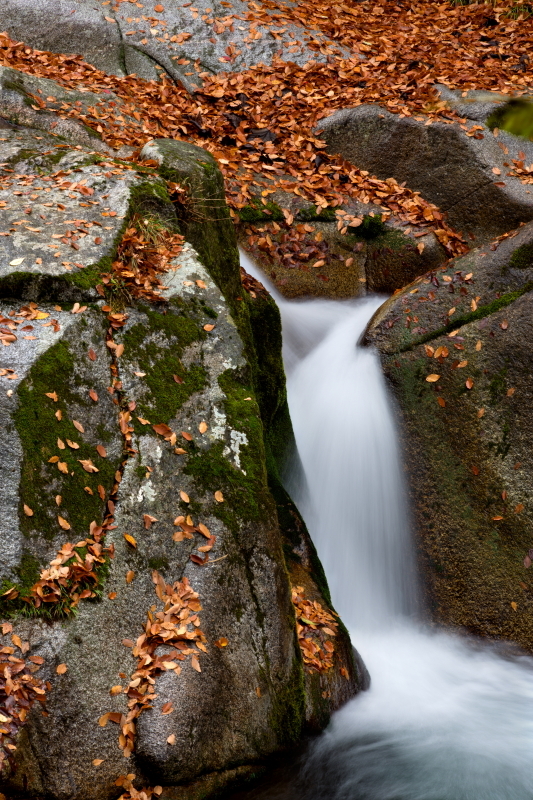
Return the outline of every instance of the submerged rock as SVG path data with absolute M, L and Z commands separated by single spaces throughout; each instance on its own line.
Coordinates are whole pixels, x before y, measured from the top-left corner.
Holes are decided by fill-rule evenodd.
M 386 376 L 396 399 L 420 553 L 428 588 L 428 603 L 436 619 L 479 635 L 512 640 L 531 651 L 533 647 L 533 599 L 530 569 L 533 540 L 533 453 L 530 411 L 533 400 L 531 381 L 531 351 L 533 287 L 533 222 L 448 264 L 444 268 L 422 277 L 388 300 L 377 312 L 366 331 L 365 343 L 378 347 Z
M 137 173 L 130 163 L 19 125 L 0 131 L 4 183 L 0 199 L 0 336 L 4 346 L 0 375 L 0 437 L 2 441 L 1 614 L 3 643 L 42 679 L 47 705 L 23 710 L 2 694 L 2 709 L 17 719 L 4 760 L 3 791 L 68 800 L 95 800 L 116 796 L 119 776 L 135 773 L 144 784 L 164 784 L 168 796 L 195 796 L 200 782 L 205 795 L 258 769 L 264 756 L 297 743 L 305 730 L 321 730 L 334 710 L 364 686 L 365 676 L 342 626 L 330 640 L 334 640 L 333 667 L 311 671 L 303 661 L 291 592 L 291 580 L 327 613 L 331 606 L 325 578 L 301 518 L 281 485 L 279 469 L 293 442 L 281 358 L 281 329 L 278 311 L 266 293 L 250 293 L 241 285 L 235 235 L 224 200 L 222 178 L 211 155 L 184 142 L 155 141 L 144 155 L 157 165 Z M 156 291 L 148 273 L 135 285 L 136 264 L 120 265 L 122 241 L 137 246 L 151 235 L 162 250 L 180 234 L 185 238 Z M 188 189 L 186 196 L 175 192 L 177 183 Z

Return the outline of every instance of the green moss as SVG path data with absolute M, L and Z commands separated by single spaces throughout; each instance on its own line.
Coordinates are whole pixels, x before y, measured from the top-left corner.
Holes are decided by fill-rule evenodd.
M 533 139 L 533 102 L 519 98 L 514 98 L 503 106 L 495 110 L 488 118 L 486 124 L 490 129 L 499 128 L 517 136 L 531 140 Z
M 293 746 L 300 740 L 305 723 L 305 688 L 303 668 L 301 658 L 294 658 L 292 665 L 291 673 L 283 687 L 272 694 L 272 703 L 269 720 L 270 726 L 276 733 L 278 742 L 285 747 Z M 298 644 L 295 649 L 299 652 Z
M 168 423 L 187 399 L 195 392 L 200 391 L 206 384 L 206 374 L 204 368 L 193 363 L 187 370 L 182 364 L 181 355 L 185 347 L 205 337 L 205 334 L 196 322 L 173 309 L 169 309 L 166 314 L 147 308 L 142 308 L 148 319 L 148 326 L 138 323 L 126 332 L 123 340 L 125 345 L 124 360 L 137 363 L 141 370 L 147 373 L 144 381 L 151 393 L 139 401 L 138 408 L 141 413 L 160 423 Z M 180 384 L 174 380 L 173 375 L 177 375 L 184 381 Z
M 255 197 L 251 199 L 249 204 L 238 210 L 238 214 L 241 222 L 246 223 L 251 223 L 271 221 L 283 221 L 284 217 L 282 209 L 276 203 L 272 202 L 262 203 L 260 198 Z
M 118 464 L 109 459 L 99 459 L 92 446 L 85 443 L 70 419 L 68 404 L 86 405 L 90 403 L 73 388 L 75 371 L 74 357 L 64 339 L 52 347 L 38 360 L 18 389 L 19 406 L 13 418 L 23 449 L 20 488 L 20 523 L 23 534 L 53 539 L 60 533 L 57 517 L 58 509 L 54 499 L 57 494 L 63 496 L 60 512 L 70 523 L 73 529 L 70 535 L 80 538 L 87 533 L 90 523 L 102 519 L 103 504 L 98 495 L 97 486 L 111 487 Z M 80 450 L 59 450 L 57 444 L 58 436 L 64 441 L 68 438 L 80 444 Z M 92 474 L 86 473 L 77 459 L 92 458 L 100 471 Z M 49 463 L 50 457 L 59 455 L 68 468 L 69 474 L 60 473 L 56 463 Z M 25 503 L 35 512 L 32 517 L 25 516 L 22 507 Z M 58 403 L 47 397 L 46 393 L 56 391 L 59 397 Z M 54 414 L 58 409 L 63 412 L 62 420 L 58 421 Z M 84 491 L 84 485 L 93 489 L 93 496 Z
M 482 319 L 506 307 L 525 294 L 533 289 L 533 282 L 528 282 L 522 289 L 504 294 L 490 303 L 479 307 L 476 311 L 455 317 L 453 322 L 449 322 L 444 326 L 419 337 L 407 340 L 399 349 L 399 353 L 412 349 L 420 344 L 439 337 L 449 332 L 479 319 Z
M 168 558 L 164 557 L 151 557 L 148 561 L 148 565 L 150 569 L 159 571 L 163 571 L 169 569 L 169 563 Z
M 376 239 L 379 237 L 389 233 L 382 219 L 381 214 L 369 215 L 364 215 L 362 224 L 356 228 L 356 236 L 361 239 L 368 240 Z
M 256 403 L 245 399 L 253 394 L 253 389 L 245 383 L 241 383 L 234 370 L 228 369 L 219 378 L 219 383 L 226 396 L 224 406 L 229 426 L 246 435 L 247 443 L 240 446 L 239 455 L 241 469 L 233 465 L 223 453 L 226 447 L 226 441 L 216 442 L 209 450 L 192 452 L 184 471 L 193 477 L 200 488 L 209 493 L 220 490 L 224 493 L 225 503 L 214 504 L 213 511 L 232 531 L 238 532 L 242 521 L 255 521 L 267 519 L 270 512 L 268 507 L 271 503 L 268 492 L 263 437 L 263 427 Z
M 302 209 L 298 212 L 297 217 L 298 220 L 304 222 L 334 222 L 336 219 L 336 214 L 334 209 L 329 207 L 318 210 L 316 206 L 310 206 L 312 207 Z
M 509 261 L 509 267 L 515 269 L 525 269 L 533 267 L 533 243 L 527 243 L 518 247 L 513 253 Z M 504 273 L 503 268 L 501 273 Z
M 507 387 L 506 380 L 507 368 L 502 368 L 499 373 L 492 377 L 489 384 L 489 392 L 491 400 L 491 404 L 494 405 L 502 399 L 506 392 Z

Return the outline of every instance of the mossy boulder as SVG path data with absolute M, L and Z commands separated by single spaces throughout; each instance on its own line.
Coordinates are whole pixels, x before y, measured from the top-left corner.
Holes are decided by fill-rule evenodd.
M 241 284 L 235 234 L 224 199 L 220 172 L 210 155 L 185 143 L 158 144 L 158 152 L 172 153 L 161 160 L 160 175 L 129 169 L 71 147 L 48 165 L 48 138 L 28 152 L 12 146 L 21 195 L 1 196 L 7 236 L 1 239 L 0 309 L 5 346 L 0 409 L 4 478 L 3 579 L 2 614 L 36 657 L 45 659 L 39 673 L 47 683 L 46 716 L 35 705 L 25 721 L 9 770 L 2 775 L 2 791 L 58 800 L 107 800 L 117 795 L 119 775 L 135 773 L 142 784 L 161 784 L 192 798 L 200 777 L 207 793 L 220 789 L 222 776 L 238 780 L 270 754 L 297 743 L 306 729 L 324 727 L 331 712 L 363 686 L 362 670 L 354 660 L 347 633 L 339 631 L 334 668 L 327 675 L 307 675 L 297 639 L 289 573 L 298 567 L 312 596 L 328 606 L 327 584 L 299 516 L 281 487 L 279 473 L 282 450 L 292 438 L 281 358 L 281 329 L 278 311 L 269 297 L 256 303 Z M 179 674 L 165 666 L 155 680 L 155 697 L 136 722 L 135 751 L 122 755 L 119 725 L 104 722 L 106 713 L 128 714 L 127 686 L 136 667 L 135 645 L 161 606 L 153 578 L 170 584 L 187 578 L 202 607 L 190 625 L 202 626 L 207 650 L 198 652 L 201 672 L 187 658 Z M 110 281 L 100 286 L 101 272 L 109 272 L 126 225 L 146 215 L 170 235 L 180 229 L 188 240 L 170 265 L 160 303 L 141 302 Z M 106 561 L 95 570 L 93 593 L 71 605 L 67 590 L 61 604 L 32 604 L 30 596 L 44 566 L 58 567 L 57 552 L 67 543 L 83 542 L 93 521 L 99 525 L 107 514 Z M 39 224 L 10 225 L 25 217 L 26 191 L 41 215 Z M 189 202 L 181 207 L 172 190 L 178 180 L 188 191 Z M 59 257 L 44 250 L 56 229 L 66 234 L 54 239 Z M 82 563 L 92 552 L 86 544 L 74 548 Z M 12 644 L 7 628 L 0 645 Z
M 529 259 L 533 230 L 530 223 L 509 236 L 454 261 L 441 270 L 415 282 L 390 299 L 376 314 L 366 333 L 366 343 L 378 347 L 386 375 L 397 402 L 403 448 L 409 478 L 420 557 L 428 587 L 428 605 L 435 619 L 481 636 L 515 641 L 529 651 L 533 650 L 533 593 L 526 555 L 533 546 L 533 476 L 531 410 L 533 392 L 530 384 L 533 287 L 533 262 Z

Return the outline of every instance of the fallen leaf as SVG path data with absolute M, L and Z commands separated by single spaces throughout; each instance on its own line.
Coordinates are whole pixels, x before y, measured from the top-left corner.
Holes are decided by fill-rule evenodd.
M 59 401 L 58 400 L 58 396 L 56 392 L 52 392 L 48 393 L 45 393 L 45 396 L 49 397 L 51 399 L 55 402 Z
M 109 721 L 109 713 L 106 713 L 100 717 L 98 721 L 98 723 L 100 727 L 104 727 L 106 726 L 108 721 Z
M 182 430 L 181 435 L 186 441 L 192 441 L 193 439 L 192 435 L 190 433 L 183 431 Z
M 510 604 L 512 608 L 516 613 L 518 606 L 516 602 L 511 602 Z
M 203 421 L 199 424 L 198 428 L 200 433 L 202 434 L 206 432 L 208 428 L 207 422 Z
M 475 349 L 476 351 L 480 351 L 482 347 L 482 342 L 483 341 L 479 340 L 476 342 Z
M 500 324 L 501 329 L 504 330 L 508 329 L 508 326 L 509 324 L 507 320 L 503 320 Z
M 446 407 L 446 403 L 445 399 L 441 397 L 437 397 L 437 401 L 440 406 L 442 407 Z
M 199 662 L 197 656 L 193 654 L 191 658 L 191 665 L 196 671 L 200 673 L 201 671 L 200 663 Z
M 427 376 L 425 380 L 428 382 L 432 383 L 437 381 L 440 379 L 440 375 L 436 374 L 431 374 Z
M 146 529 L 150 529 L 151 525 L 155 522 L 159 520 L 158 519 L 148 514 L 144 514 L 143 516 L 144 528 Z
M 187 493 L 181 490 L 179 492 L 181 500 L 186 503 L 190 503 L 190 499 Z
M 24 513 L 28 516 L 30 517 L 34 515 L 34 513 L 33 511 L 28 505 L 24 504 L 23 507 Z
M 129 544 L 135 548 L 137 547 L 137 543 L 135 539 L 132 535 L 125 533 L 123 535 L 125 539 Z
M 220 648 L 226 647 L 229 643 L 227 638 L 223 637 L 222 637 L 214 641 L 214 645 Z
M 470 390 L 474 386 L 474 382 L 473 379 L 469 378 L 468 378 L 465 383 L 466 388 Z
M 56 669 L 56 672 L 58 675 L 62 675 L 66 673 L 68 669 L 67 665 L 65 663 L 59 664 Z
M 97 357 L 95 352 L 91 347 L 88 352 L 88 356 L 91 361 L 95 362 Z
M 107 454 L 106 448 L 102 445 L 97 445 L 96 449 L 98 453 L 102 458 L 106 458 Z
M 129 570 L 126 574 L 126 580 L 127 584 L 131 584 L 135 576 L 135 572 L 131 570 Z
M 176 737 L 175 734 L 172 734 L 168 736 L 167 740 L 166 740 L 168 744 L 173 745 L 174 745 L 176 741 Z
M 60 527 L 65 530 L 69 530 L 71 529 L 71 525 L 69 524 L 67 520 L 60 516 L 57 517 Z
M 212 331 L 215 327 L 215 325 L 213 324 L 207 324 L 203 326 L 203 329 L 208 332 Z
M 485 413 L 485 409 L 484 408 L 480 408 L 477 413 L 477 417 L 479 418 L 483 417 Z
M 9 265 L 12 266 L 17 266 L 21 264 L 25 259 L 25 257 L 20 257 L 22 258 L 17 258 L 9 262 Z
M 123 692 L 123 687 L 120 685 L 114 685 L 110 690 L 111 697 L 119 694 Z
M 93 766 L 98 766 L 103 763 L 104 759 L 99 759 L 97 758 L 92 761 Z
M 80 432 L 82 433 L 84 432 L 84 428 L 82 424 L 79 422 L 75 420 L 73 420 L 73 424 L 76 429 Z
M 182 378 L 175 374 L 173 374 L 173 379 L 176 383 L 181 384 L 184 382 Z
M 161 711 L 163 715 L 167 715 L 173 712 L 174 708 L 172 702 L 168 701 L 168 702 L 164 703 L 162 707 Z
M 223 493 L 219 490 L 218 490 L 214 493 L 214 497 L 216 501 L 220 503 L 224 502 L 224 498 Z
M 89 473 L 94 473 L 99 472 L 99 469 L 95 467 L 91 459 L 78 459 L 79 462 L 82 466 L 85 471 Z
M 95 402 L 99 401 L 98 400 L 98 395 L 95 390 L 90 390 L 89 393 L 89 397 Z

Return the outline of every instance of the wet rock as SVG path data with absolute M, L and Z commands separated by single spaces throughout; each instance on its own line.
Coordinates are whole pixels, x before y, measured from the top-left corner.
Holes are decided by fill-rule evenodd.
M 533 194 L 518 178 L 508 175 L 511 162 L 518 159 L 520 151 L 524 152 L 527 163 L 533 159 L 533 144 L 503 131 L 496 138 L 483 122 L 466 120 L 466 124 L 438 122 L 426 125 L 426 118 L 400 117 L 378 106 L 362 105 L 356 108 L 342 110 L 320 122 L 320 129 L 331 153 L 339 153 L 354 164 L 382 178 L 392 177 L 417 191 L 447 214 L 447 222 L 472 240 L 487 241 L 533 218 Z M 482 126 L 470 136 L 466 133 L 476 125 Z
M 418 276 L 441 265 L 446 259 L 445 251 L 433 233 L 415 237 L 410 230 L 405 234 L 394 217 L 381 221 L 382 209 L 378 206 L 354 202 L 345 208 L 347 212 L 363 219 L 363 225 L 358 228 L 350 228 L 344 233 L 340 232 L 334 209 L 329 208 L 317 214 L 317 207 L 279 190 L 270 196 L 267 206 L 257 202 L 242 209 L 238 234 L 241 246 L 253 256 L 254 260 L 284 297 L 290 299 L 301 296 L 324 297 L 339 299 L 361 296 L 368 292 L 391 292 L 401 288 Z M 289 211 L 293 218 L 287 234 L 298 234 L 302 244 L 295 249 L 300 252 L 306 247 L 313 248 L 313 254 L 304 261 L 297 257 L 290 265 L 266 248 L 250 244 L 250 236 L 259 239 L 262 235 L 261 228 L 272 220 L 280 222 L 284 220 L 282 209 Z M 273 231 L 267 229 L 272 240 L 277 238 Z M 317 249 L 317 236 L 321 244 Z
M 385 303 L 372 320 L 366 334 L 366 342 L 378 348 L 389 383 L 396 399 L 420 555 L 428 587 L 428 605 L 437 620 L 482 636 L 514 640 L 529 651 L 533 650 L 532 591 L 526 556 L 533 545 L 533 511 L 530 500 L 533 487 L 533 471 L 530 410 L 533 399 L 530 376 L 531 309 L 533 294 L 533 224 L 529 224 L 507 237 L 449 263 L 445 268 L 419 279 Z

